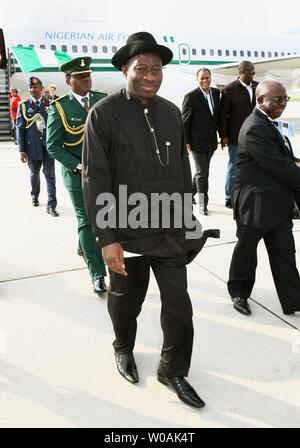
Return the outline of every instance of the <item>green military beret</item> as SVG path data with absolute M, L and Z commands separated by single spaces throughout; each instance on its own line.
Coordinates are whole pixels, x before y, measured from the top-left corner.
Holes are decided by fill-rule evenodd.
M 66 74 L 74 75 L 79 74 L 87 73 L 91 73 L 92 71 L 90 67 L 92 61 L 92 57 L 79 57 L 61 65 L 60 70 Z

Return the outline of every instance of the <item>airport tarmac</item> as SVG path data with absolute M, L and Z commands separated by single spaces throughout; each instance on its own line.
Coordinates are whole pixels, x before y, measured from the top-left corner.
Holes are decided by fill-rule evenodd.
M 233 309 L 226 287 L 229 265 L 236 238 L 232 212 L 224 207 L 224 184 L 228 152 L 218 149 L 211 161 L 209 216 L 201 219 L 205 228 L 221 228 L 221 240 L 209 240 L 200 254 L 188 268 L 189 290 L 194 309 L 195 341 L 189 380 L 207 405 L 201 410 L 193 409 L 180 402 L 175 394 L 156 381 L 156 371 L 159 360 L 162 337 L 159 321 L 160 301 L 157 286 L 152 276 L 144 307 L 139 319 L 135 356 L 141 380 L 137 385 L 128 384 L 117 372 L 112 348 L 113 334 L 105 299 L 98 298 L 92 291 L 92 285 L 83 260 L 77 254 L 76 222 L 68 194 L 62 185 L 59 163 L 57 166 L 57 189 L 59 218 L 53 218 L 45 213 L 45 185 L 43 174 L 39 208 L 31 207 L 28 168 L 19 162 L 15 145 L 11 143 L 0 143 L 1 232 L 0 237 L 1 256 L 0 279 L 0 427 L 15 428 L 63 427 L 138 428 L 290 428 L 300 426 L 300 312 L 292 316 L 283 316 L 274 287 L 266 252 L 262 243 L 259 247 L 259 259 L 256 284 L 251 299 L 252 317 L 243 316 Z M 294 221 L 298 266 L 300 261 L 300 221 Z M 294 138 L 296 155 L 300 156 L 300 136 Z

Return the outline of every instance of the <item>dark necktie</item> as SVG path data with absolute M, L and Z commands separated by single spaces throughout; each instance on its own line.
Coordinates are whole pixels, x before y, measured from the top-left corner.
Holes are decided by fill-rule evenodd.
M 90 108 L 89 109 L 89 105 L 88 102 L 89 104 L 89 99 L 86 97 L 85 97 L 80 100 L 83 102 L 84 106 L 83 106 L 86 112 L 88 113 Z

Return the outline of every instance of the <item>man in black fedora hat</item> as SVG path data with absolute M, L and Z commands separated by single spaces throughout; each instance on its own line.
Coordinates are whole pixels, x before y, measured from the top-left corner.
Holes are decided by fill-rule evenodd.
M 162 67 L 172 60 L 173 55 L 170 49 L 157 43 L 152 35 L 146 32 L 138 32 L 128 37 L 127 44 L 112 57 L 112 64 L 122 72 L 127 81 L 125 89 L 102 100 L 90 111 L 85 132 L 83 152 L 83 188 L 86 207 L 95 236 L 103 248 L 103 255 L 110 272 L 110 286 L 108 294 L 108 308 L 116 337 L 114 344 L 116 362 L 119 373 L 132 384 L 138 382 L 138 372 L 133 355 L 137 326 L 136 320 L 141 310 L 147 291 L 151 267 L 159 286 L 162 304 L 161 323 L 163 334 L 163 344 L 157 380 L 173 389 L 181 400 L 190 406 L 201 408 L 205 404 L 185 379 L 189 372 L 193 341 L 192 306 L 187 290 L 186 264 L 192 260 L 204 244 L 209 232 L 200 234 L 194 239 L 187 240 L 184 225 L 179 228 L 172 224 L 162 225 L 162 213 L 154 214 L 154 224 L 151 219 L 155 210 L 152 202 L 153 194 L 176 194 L 181 198 L 192 191 L 191 174 L 188 156 L 185 146 L 183 126 L 180 111 L 174 104 L 156 95 L 162 81 Z M 109 219 L 106 225 L 102 220 L 103 206 L 110 194 L 114 199 L 107 213 L 112 217 L 117 211 L 118 220 Z M 133 204 L 139 196 L 146 204 L 140 215 L 140 220 L 132 220 L 134 212 Z M 180 202 L 170 207 L 169 217 L 174 217 L 179 212 L 183 213 L 184 205 Z M 125 192 L 126 203 L 122 200 L 120 191 Z M 192 211 L 192 198 L 190 194 L 190 208 Z

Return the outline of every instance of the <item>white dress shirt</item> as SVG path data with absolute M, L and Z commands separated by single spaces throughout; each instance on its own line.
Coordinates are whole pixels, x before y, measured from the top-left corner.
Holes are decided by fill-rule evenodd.
M 209 93 L 207 95 L 204 90 L 200 87 L 200 89 L 206 99 L 208 103 L 208 105 L 212 115 L 214 114 L 214 106 L 213 102 L 211 89 L 209 89 Z
M 239 82 L 248 90 L 250 98 L 250 102 L 252 103 L 253 97 L 253 87 L 252 82 L 248 85 L 243 82 L 239 79 Z
M 83 98 L 88 98 L 89 102 L 88 104 L 90 105 L 90 96 L 89 92 L 84 96 L 79 95 L 72 91 L 72 93 L 73 95 L 83 108 L 84 108 L 84 103 L 82 101 Z

